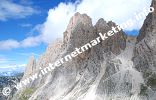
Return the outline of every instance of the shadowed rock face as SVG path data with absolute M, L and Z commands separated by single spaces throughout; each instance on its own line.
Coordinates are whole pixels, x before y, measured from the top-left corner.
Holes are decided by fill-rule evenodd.
M 155 60 L 154 62 L 155 58 L 156 50 L 155 44 L 156 46 L 156 38 L 155 40 L 156 36 L 156 10 L 153 13 L 151 13 L 147 16 L 141 29 L 140 32 L 139 36 L 137 37 L 137 41 L 136 46 L 134 52 L 135 53 L 134 57 L 134 61 L 136 65 L 136 68 L 140 71 L 146 72 L 144 71 L 149 70 L 155 70 L 154 65 L 155 67 Z M 156 2 L 155 0 L 153 0 L 152 5 L 150 5 L 156 9 Z
M 103 75 L 106 66 L 102 65 L 111 59 L 116 56 L 120 54 L 122 50 L 126 49 L 126 37 L 125 33 L 122 31 L 113 36 L 101 42 L 97 45 L 74 58 L 73 60 L 65 63 L 61 66 L 57 68 L 56 67 L 52 73 L 47 75 L 42 79 L 36 80 L 31 87 L 37 86 L 41 87 L 30 97 L 30 100 L 35 100 L 33 99 L 41 100 L 44 98 L 53 100 L 57 99 L 74 100 L 83 99 L 85 94 L 89 92 L 93 84 L 95 84 L 97 88 L 100 80 Z M 66 31 L 64 32 L 64 36 L 63 43 L 59 42 L 60 43 L 59 46 L 55 46 L 58 42 L 49 46 L 45 54 L 44 53 L 36 64 L 35 68 L 39 70 L 39 67 L 43 67 L 49 63 L 53 63 L 56 60 L 70 53 L 76 49 L 74 48 L 79 48 L 87 43 L 91 43 L 89 42 L 98 37 L 99 37 L 98 33 L 100 32 L 104 34 L 110 30 L 111 30 L 112 26 L 117 26 L 112 22 L 107 22 L 103 20 L 105 19 L 100 19 L 93 27 L 92 22 L 90 17 L 85 14 L 76 13 L 71 19 L 68 26 Z M 109 75 L 104 76 L 109 78 Z M 110 75 L 115 73 L 110 73 L 108 72 Z M 76 95 L 74 96 L 69 96 L 71 95 Z
M 156 39 L 155 32 L 156 25 L 155 20 L 155 12 L 148 15 L 141 30 L 139 35 L 137 39 L 134 37 L 126 36 L 124 32 L 121 31 L 105 40 L 100 42 L 99 44 L 93 47 L 69 61 L 65 63 L 59 67 L 56 67 L 53 71 L 42 78 L 35 81 L 32 84 L 29 88 L 33 87 L 37 88 L 35 92 L 30 95 L 29 100 L 113 100 L 155 100 L 155 95 L 156 83 L 155 79 L 156 75 L 155 70 L 156 70 L 155 55 L 155 43 L 156 45 L 155 37 Z M 35 70 L 38 71 L 41 66 L 43 68 L 49 64 L 47 63 L 52 63 L 58 59 L 59 59 L 74 51 L 76 47 L 79 48 L 92 40 L 97 38 L 100 32 L 103 34 L 111 30 L 112 26 L 116 26 L 115 22 L 107 22 L 103 19 L 99 19 L 97 23 L 93 27 L 92 23 L 91 18 L 85 14 L 76 13 L 71 19 L 64 34 L 63 41 L 59 40 L 49 46 L 45 53 L 41 56 L 35 66 Z M 155 7 L 155 1 L 151 4 Z M 18 98 L 14 99 L 18 100 Z
M 144 92 L 146 92 L 145 94 L 149 96 L 155 96 L 152 98 L 156 98 L 155 94 L 156 88 L 156 10 L 155 11 L 152 13 L 151 13 L 147 16 L 141 29 L 140 32 L 139 36 L 137 37 L 137 41 L 134 52 L 134 56 L 133 60 L 135 65 L 135 68 L 140 72 L 142 72 L 144 79 L 145 84 L 141 87 L 143 87 L 145 88 Z M 156 9 L 156 5 L 156 1 L 154 0 L 153 1 L 151 6 L 155 8 Z M 148 92 L 150 91 L 151 93 Z M 150 99 L 153 100 L 155 99 Z
M 156 11 L 152 12 L 154 13 L 147 14 L 149 15 L 147 16 L 141 29 L 140 28 L 140 33 L 138 37 L 137 38 L 137 43 L 144 39 L 144 38 L 149 36 L 153 34 L 154 34 L 156 25 L 156 19 L 155 21 L 156 17 Z M 155 10 L 156 8 L 156 1 L 154 0 L 153 0 L 151 6 L 152 8 L 153 6 Z
M 104 41 L 102 41 L 102 48 L 105 53 L 112 53 L 116 55 L 120 54 L 122 49 L 123 50 L 124 50 L 126 46 L 126 36 L 124 32 L 122 31 L 121 31 L 116 34 L 110 37 L 108 37 L 110 38 Z M 105 33 L 112 29 L 112 27 L 116 27 L 117 26 L 114 22 L 110 21 L 107 23 L 105 23 L 107 22 L 103 20 L 105 19 L 101 19 L 96 23 L 95 28 L 95 32 L 97 33 L 101 33 L 99 32 L 104 33 Z

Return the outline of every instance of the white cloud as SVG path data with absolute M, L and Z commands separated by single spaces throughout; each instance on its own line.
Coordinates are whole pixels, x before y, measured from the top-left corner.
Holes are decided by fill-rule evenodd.
M 29 47 L 31 47 L 38 46 L 41 42 L 40 38 L 41 40 L 40 36 L 35 36 L 37 37 L 29 37 L 20 42 L 20 47 L 25 47 L 23 48 Z
M 31 27 L 32 25 L 33 24 L 26 23 L 24 24 L 20 24 L 21 27 Z
M 0 42 L 0 46 L 1 46 L 0 50 L 7 50 L 19 48 L 24 48 L 37 46 L 41 43 L 41 39 L 40 41 L 41 37 L 39 36 L 35 36 L 37 37 L 29 37 L 25 39 L 22 41 L 17 41 L 12 39 L 1 41 Z
M 63 35 L 64 30 L 65 32 L 65 28 L 66 28 L 71 17 L 75 12 L 75 4 L 69 3 L 67 4 L 61 3 L 57 6 L 59 7 L 54 8 L 49 10 L 47 19 L 45 23 L 43 25 L 41 32 L 42 34 L 40 35 L 44 38 L 42 38 L 44 42 L 48 43 L 54 40 L 59 37 L 62 37 Z
M 15 64 L 11 64 L 13 65 L 6 65 L 0 66 L 0 72 L 23 72 L 26 66 L 26 64 L 17 64 L 19 65 Z
M 143 8 L 148 6 L 149 6 L 151 0 L 128 0 L 130 1 L 122 0 L 98 0 L 98 3 L 97 0 L 92 0 L 92 2 L 89 1 L 91 0 L 84 0 L 81 4 L 77 6 L 77 11 L 81 13 L 86 13 L 90 16 L 91 16 L 92 19 L 94 24 L 96 23 L 99 18 L 103 18 L 107 21 L 111 21 L 110 20 L 114 21 L 114 22 L 119 24 L 123 23 L 128 20 L 132 18 L 134 18 L 134 13 L 139 11 L 143 11 Z M 135 24 L 134 26 L 127 28 L 128 30 L 137 29 L 141 27 L 136 25 L 138 24 Z M 142 22 L 144 20 L 145 16 L 144 17 L 140 22 Z
M 10 39 L 8 40 L 0 41 L 0 46 L 1 46 L 0 50 L 2 49 L 6 50 L 4 49 L 9 49 L 12 48 L 10 49 L 14 48 L 18 48 L 20 44 L 19 42 L 15 40 Z
M 130 1 L 120 0 L 84 0 L 79 3 L 68 3 L 70 4 L 61 3 L 56 7 L 52 9 L 49 10 L 48 16 L 46 21 L 43 25 L 42 31 L 41 32 L 43 37 L 43 41 L 47 43 L 48 41 L 48 43 L 55 40 L 57 38 L 62 37 L 63 33 L 65 30 L 68 24 L 69 20 L 76 12 L 85 13 L 91 17 L 94 25 L 96 23 L 98 19 L 103 18 L 107 21 L 109 21 L 111 20 L 120 25 L 121 24 L 130 19 L 134 18 L 134 14 L 135 12 L 138 13 L 143 11 L 143 8 L 149 6 L 151 2 L 151 0 L 128 0 Z M 126 30 L 131 30 L 138 29 L 140 28 L 142 23 L 145 18 L 145 15 L 144 18 L 138 22 L 136 23 L 131 27 L 126 28 Z
M 7 58 L 3 55 L 0 55 L 0 65 L 3 64 L 10 62 L 14 62 L 15 60 Z
M 56 7 L 49 10 L 47 19 L 46 20 L 42 25 L 37 25 L 32 32 L 36 30 L 40 32 L 39 36 L 33 37 L 29 37 L 20 42 L 16 41 L 17 40 L 12 40 L 12 44 L 9 40 L 0 42 L 0 46 L 1 44 L 2 46 L 0 49 L 16 48 L 21 47 L 31 47 L 39 45 L 41 42 L 48 43 L 52 42 L 53 41 L 57 38 L 59 38 L 63 36 L 63 32 L 64 32 L 67 26 L 70 19 L 76 12 L 85 13 L 91 17 L 93 21 L 93 25 L 94 24 L 96 23 L 98 19 L 103 18 L 107 21 L 109 21 L 111 20 L 120 25 L 122 23 L 132 18 L 134 18 L 134 14 L 135 12 L 137 13 L 142 12 L 144 7 L 150 6 L 151 0 L 128 0 L 130 1 L 120 0 L 84 0 L 80 2 L 78 1 L 75 3 L 61 3 Z M 136 23 L 131 27 L 125 29 L 128 30 L 138 29 L 140 28 L 142 23 L 145 18 L 145 15 L 144 18 Z M 28 13 L 34 11 L 30 8 L 28 7 L 24 9 L 29 9 L 27 10 L 29 11 L 22 15 L 21 16 L 30 14 Z M 24 11 L 22 10 L 17 10 L 17 14 L 18 14 Z M 13 11 L 9 9 L 8 11 L 14 12 L 14 10 Z M 17 8 L 13 6 L 14 7 L 13 9 L 17 9 Z M 1 10 L 0 11 L 0 17 L 1 16 Z M 19 8 L 22 8 L 20 5 Z M 0 18 L 2 19 L 2 17 L 1 17 Z
M 29 6 L 25 6 L 18 4 L 15 3 L 9 0 L 1 0 L 0 3 L 0 20 L 3 21 L 4 21 L 11 18 L 11 19 L 22 18 L 26 18 L 24 17 L 29 16 L 33 14 L 38 13 L 38 11 L 33 8 Z
M 0 64 L 2 64 L 8 62 L 8 60 L 4 58 L 0 58 Z
M 17 64 L 13 64 L 17 61 L 12 59 L 5 57 L 7 56 L 1 55 L 0 56 L 0 72 L 12 71 L 13 72 L 19 71 L 23 71 L 26 65 L 26 64 L 21 63 Z

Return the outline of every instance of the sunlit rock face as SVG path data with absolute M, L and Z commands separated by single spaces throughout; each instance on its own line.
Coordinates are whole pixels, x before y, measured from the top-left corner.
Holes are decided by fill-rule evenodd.
M 25 70 L 23 78 L 27 77 L 33 74 L 35 70 L 36 65 L 36 61 L 34 57 L 35 56 L 31 56 L 29 59 L 29 61 L 26 67 L 26 70 Z
M 100 82 L 105 74 L 103 73 L 110 67 L 107 63 L 122 52 L 122 51 L 126 49 L 126 38 L 127 38 L 124 32 L 120 30 L 120 32 L 111 37 L 104 41 L 100 40 L 101 42 L 97 45 L 96 46 L 91 48 L 83 53 L 74 58 L 70 61 L 65 63 L 61 66 L 57 68 L 55 68 L 53 72 L 42 79 L 35 82 L 36 86 L 40 86 L 40 88 L 36 90 L 36 91 L 30 98 L 30 100 L 37 99 L 37 100 L 41 100 L 44 98 L 54 100 L 60 99 L 69 100 L 75 100 L 87 98 L 84 96 L 90 92 L 90 90 L 94 90 L 92 94 L 96 95 L 96 91 L 101 83 Z M 85 14 L 76 13 L 71 19 L 68 26 L 66 31 L 64 33 L 63 43 L 60 43 L 60 45 L 52 48 L 48 47 L 46 53 L 42 55 L 42 56 L 37 63 L 37 69 L 45 64 L 51 63 L 60 58 L 75 50 L 75 48 L 79 48 L 84 45 L 88 43 L 92 40 L 97 38 L 98 37 L 100 32 L 103 34 L 108 31 L 114 26 L 116 26 L 115 23 L 111 22 L 107 22 L 102 19 L 98 20 L 98 21 L 94 27 L 92 24 L 92 22 L 90 17 Z M 115 74 L 110 71 L 110 75 Z M 104 76 L 107 77 L 111 77 L 108 75 Z M 54 50 L 55 48 L 57 51 L 56 53 Z M 45 62 L 46 60 L 46 63 L 42 64 L 41 63 Z M 52 44 L 50 45 L 55 45 L 56 43 Z M 116 73 L 118 70 L 115 69 Z
M 155 32 L 156 25 L 155 20 L 155 12 L 148 15 L 141 29 L 138 37 L 127 36 L 122 30 L 116 34 L 103 41 L 100 39 L 101 42 L 84 52 L 80 54 L 71 60 L 56 68 L 50 73 L 46 75 L 41 79 L 38 79 L 31 84 L 28 88 L 36 88 L 27 99 L 30 100 L 155 100 L 156 81 L 155 66 L 156 66 L 155 59 L 155 43 L 156 45 L 155 37 L 156 39 Z M 92 21 L 90 17 L 85 14 L 76 13 L 71 19 L 64 34 L 63 40 L 58 39 L 55 43 L 50 44 L 46 51 L 39 59 L 36 63 L 34 67 L 36 72 L 43 68 L 49 64 L 54 62 L 58 59 L 60 59 L 75 50 L 75 48 L 79 48 L 92 40 L 97 38 L 99 36 L 98 32 L 103 34 L 111 30 L 113 26 L 117 25 L 113 22 L 107 22 L 103 19 L 99 19 L 95 25 L 92 25 Z M 151 4 L 155 7 L 155 1 Z M 14 100 L 20 100 L 18 97 Z

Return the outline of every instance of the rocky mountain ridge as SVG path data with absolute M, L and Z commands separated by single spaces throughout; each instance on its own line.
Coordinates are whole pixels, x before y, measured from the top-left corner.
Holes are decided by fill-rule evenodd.
M 14 100 L 19 100 L 23 98 L 26 100 L 89 100 L 155 100 L 156 96 L 156 83 L 155 78 L 156 54 L 155 47 L 156 43 L 155 39 L 156 29 L 156 11 L 148 15 L 143 25 L 137 38 L 128 36 L 122 31 L 121 31 L 92 48 L 76 57 L 71 61 L 67 62 L 59 67 L 55 68 L 52 72 L 46 75 L 41 79 L 35 80 L 31 85 L 24 89 L 20 91 L 19 95 L 15 95 Z M 91 18 L 85 14 L 76 13 L 71 19 L 64 34 L 63 40 L 58 40 L 53 44 L 49 45 L 45 53 L 41 56 L 36 63 L 34 59 L 31 60 L 25 73 L 25 77 L 35 72 L 39 71 L 40 68 L 43 68 L 49 64 L 73 51 L 77 47 L 79 47 L 98 37 L 98 33 L 104 33 L 109 31 L 112 27 L 117 25 L 113 22 L 107 22 L 103 19 L 99 19 L 97 23 L 93 27 L 92 23 Z M 32 90 L 29 94 L 24 97 L 22 97 L 27 89 L 31 89 Z M 152 1 L 152 5 L 156 10 L 156 1 L 154 0 Z

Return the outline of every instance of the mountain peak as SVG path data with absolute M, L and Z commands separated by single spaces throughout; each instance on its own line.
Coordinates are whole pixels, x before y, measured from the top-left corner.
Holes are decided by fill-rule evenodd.
M 26 67 L 26 69 L 24 73 L 24 78 L 29 76 L 33 74 L 36 69 L 36 61 L 34 56 L 32 55 L 29 59 L 28 63 Z
M 156 0 L 152 0 L 151 8 L 152 6 L 154 8 L 154 12 L 148 14 L 145 20 L 141 29 L 140 28 L 140 33 L 137 38 L 137 43 L 144 39 L 145 37 L 150 35 L 150 34 L 156 30 L 155 26 L 156 28 Z
M 71 18 L 69 23 L 67 27 L 67 31 L 69 31 L 74 28 L 77 24 L 81 23 L 85 24 L 89 24 L 92 25 L 92 23 L 91 19 L 88 15 L 84 14 L 80 14 L 78 11 L 77 14 L 76 12 L 72 18 Z

